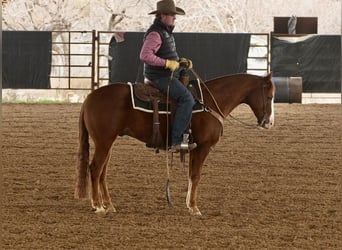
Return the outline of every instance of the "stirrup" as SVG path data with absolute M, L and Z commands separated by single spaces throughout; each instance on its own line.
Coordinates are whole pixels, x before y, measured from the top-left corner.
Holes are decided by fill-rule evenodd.
M 173 144 L 169 150 L 169 151 L 173 153 L 177 153 L 181 151 L 190 151 L 196 148 L 197 146 L 197 144 L 195 143 L 186 143 L 182 142 L 182 143 L 174 145 Z

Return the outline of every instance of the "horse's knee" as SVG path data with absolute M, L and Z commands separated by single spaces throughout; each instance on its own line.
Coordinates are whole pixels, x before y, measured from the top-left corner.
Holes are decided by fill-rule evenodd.
M 200 174 L 192 174 L 190 178 L 192 183 L 193 186 L 194 184 L 195 188 L 197 186 L 199 182 L 201 177 Z

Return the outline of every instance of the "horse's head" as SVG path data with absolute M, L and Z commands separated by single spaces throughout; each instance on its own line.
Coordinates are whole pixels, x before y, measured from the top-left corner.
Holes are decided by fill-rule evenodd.
M 249 99 L 249 104 L 258 120 L 258 125 L 263 128 L 271 128 L 274 124 L 274 102 L 275 86 L 272 80 L 272 72 L 266 76 L 260 79 L 258 86 L 249 96 L 248 101 Z

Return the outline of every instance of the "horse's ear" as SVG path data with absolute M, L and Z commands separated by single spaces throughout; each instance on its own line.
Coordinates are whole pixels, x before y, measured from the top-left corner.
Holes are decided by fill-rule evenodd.
M 272 76 L 272 72 L 270 72 L 266 77 L 267 80 L 271 80 Z

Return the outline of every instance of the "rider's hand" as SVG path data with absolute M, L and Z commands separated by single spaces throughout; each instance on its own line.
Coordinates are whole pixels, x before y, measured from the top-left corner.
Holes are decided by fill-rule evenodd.
M 193 64 L 191 60 L 186 58 L 180 58 L 179 63 L 181 64 L 179 65 L 187 69 L 191 69 L 193 68 Z
M 176 60 L 171 60 L 167 59 L 166 62 L 165 68 L 169 69 L 173 72 L 177 69 L 178 69 L 180 65 L 179 62 L 175 61 Z

